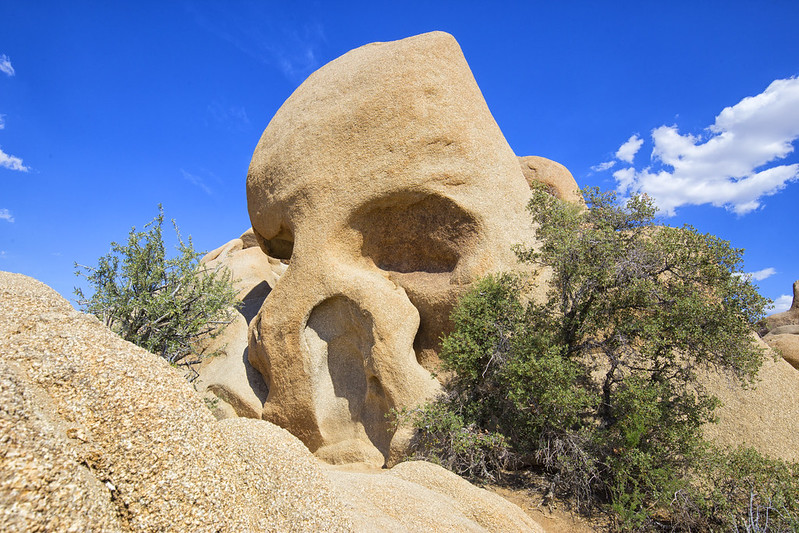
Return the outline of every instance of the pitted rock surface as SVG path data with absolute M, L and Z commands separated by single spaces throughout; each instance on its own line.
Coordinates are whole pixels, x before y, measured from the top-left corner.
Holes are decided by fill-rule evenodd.
M 312 454 L 289 432 L 261 420 L 238 419 L 218 424 L 199 396 L 176 370 L 162 359 L 119 338 L 91 316 L 77 312 L 51 288 L 24 275 L 0 272 L 0 464 L 0 531 L 84 530 L 89 531 L 274 531 L 351 531 L 351 522 Z

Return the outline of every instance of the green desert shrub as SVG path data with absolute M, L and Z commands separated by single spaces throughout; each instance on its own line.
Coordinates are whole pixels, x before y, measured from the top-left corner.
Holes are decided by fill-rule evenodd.
M 455 374 L 447 383 L 447 396 L 419 411 L 412 420 L 418 431 L 417 442 L 431 455 L 449 456 L 457 432 L 500 437 L 517 464 L 530 464 L 546 473 L 560 496 L 571 499 L 584 512 L 599 508 L 610 512 L 618 530 L 691 528 L 692 523 L 722 528 L 731 523 L 706 502 L 715 499 L 719 480 L 699 475 L 700 465 L 711 466 L 701 428 L 714 420 L 718 402 L 696 379 L 697 370 L 712 367 L 746 384 L 752 384 L 765 354 L 750 335 L 768 303 L 742 273 L 742 250 L 731 248 L 727 242 L 687 226 L 677 228 L 655 225 L 655 207 L 647 196 L 634 196 L 622 204 L 613 193 L 584 189 L 587 208 L 562 201 L 537 188 L 529 205 L 539 243 L 536 247 L 516 246 L 518 259 L 549 276 L 544 300 L 530 299 L 525 277 L 507 275 L 491 276 L 475 284 L 452 313 L 454 329 L 442 342 L 443 368 Z M 737 495 L 730 509 L 743 502 Z M 724 472 L 720 464 L 712 472 Z
M 238 304 L 229 271 L 209 269 L 199 263 L 200 253 L 195 251 L 190 236 L 187 242 L 182 239 L 177 225 L 173 222 L 177 238 L 177 255 L 168 258 L 162 230 L 164 218 L 163 209 L 159 204 L 159 214 L 140 231 L 132 227 L 126 244 L 111 242 L 111 252 L 99 258 L 97 266 L 92 267 L 75 264 L 77 275 L 85 277 L 94 292 L 88 298 L 80 288 L 75 289 L 77 302 L 83 311 L 94 314 L 107 326 L 123 338 L 161 356 L 170 363 L 188 366 L 197 362 L 201 355 L 198 341 L 206 337 L 217 335 L 233 318 L 232 312 Z
M 750 448 L 728 450 L 709 447 L 698 466 L 698 476 L 710 490 L 704 494 L 704 511 L 701 515 L 709 517 L 718 530 L 756 532 L 799 532 L 799 465 L 767 458 Z
M 473 423 L 467 424 L 463 416 L 453 410 L 444 398 L 413 410 L 408 409 L 392 413 L 397 423 L 409 424 L 418 429 L 412 442 L 414 453 L 413 458 L 431 461 L 467 478 L 494 480 L 496 474 L 505 469 L 510 459 L 510 452 L 507 440 L 502 434 L 485 430 Z

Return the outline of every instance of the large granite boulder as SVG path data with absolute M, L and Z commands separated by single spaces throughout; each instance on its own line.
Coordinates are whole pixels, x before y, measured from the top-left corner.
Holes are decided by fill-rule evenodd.
M 471 282 L 491 272 L 512 269 L 517 263 L 510 246 L 531 239 L 531 221 L 525 210 L 530 193 L 520 165 L 495 122 L 455 39 L 446 33 L 434 32 L 394 42 L 370 44 L 349 52 L 313 73 L 287 100 L 272 119 L 256 147 L 248 173 L 247 196 L 252 227 L 264 253 L 291 262 L 250 326 L 249 361 L 265 378 L 269 391 L 262 416 L 296 434 L 316 455 L 331 462 L 365 462 L 379 466 L 404 452 L 409 434 L 395 431 L 385 417 L 391 410 L 417 404 L 437 394 L 440 384 L 430 375 L 439 362 L 436 353 L 453 304 Z
M 262 420 L 236 419 L 217 422 L 199 396 L 177 370 L 158 357 L 119 338 L 94 317 L 77 312 L 51 288 L 26 276 L 0 272 L 0 507 L 0 531 L 350 531 L 353 524 L 317 462 L 304 445 L 285 430 Z
M 432 464 L 410 463 L 388 470 L 350 475 L 324 468 L 301 442 L 285 430 L 265 421 L 237 418 L 217 422 L 198 395 L 177 370 L 158 357 L 120 339 L 92 316 L 78 313 L 52 289 L 26 276 L 0 272 L 0 425 L 0 531 L 364 531 L 536 531 L 540 529 L 518 507 Z
M 444 531 L 473 532 L 544 532 L 543 528 L 527 515 L 517 506 L 495 494 L 479 488 L 439 466 L 428 462 L 412 461 L 398 464 L 389 470 L 384 470 L 378 473 L 328 469 L 328 475 L 345 505 L 353 510 L 353 520 L 356 528 L 364 531 L 392 533 L 396 531 L 415 532 Z

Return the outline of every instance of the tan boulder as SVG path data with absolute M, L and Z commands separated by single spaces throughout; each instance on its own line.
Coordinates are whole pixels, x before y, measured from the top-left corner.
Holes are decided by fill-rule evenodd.
M 234 315 L 234 320 L 219 335 L 202 343 L 205 352 L 217 354 L 206 359 L 195 369 L 198 374 L 194 385 L 208 400 L 216 417 L 221 419 L 236 416 L 260 418 L 268 390 L 261 374 L 253 368 L 248 359 L 248 325 L 287 267 L 285 263 L 264 254 L 259 247 L 251 228 L 240 236 L 204 256 L 200 262 L 209 269 L 228 268 L 242 305 Z
M 345 505 L 353 510 L 353 522 L 356 529 L 373 532 L 393 532 L 397 531 L 418 532 L 438 531 L 469 532 L 544 532 L 543 528 L 529 517 L 517 506 L 495 494 L 479 488 L 437 465 L 420 461 L 399 463 L 390 470 L 367 472 L 357 472 L 328 469 L 328 475 Z
M 798 326 L 783 326 L 774 329 L 774 331 L 781 329 L 785 330 L 790 328 L 789 333 L 784 333 L 780 334 L 771 332 L 762 339 L 782 357 L 784 360 L 799 371 L 799 332 L 793 333 L 792 329 Z
M 579 186 L 567 168 L 559 163 L 540 156 L 524 156 L 518 158 L 525 179 L 530 186 L 536 182 L 544 183 L 550 193 L 562 200 L 578 204 L 585 204 Z
M 302 443 L 283 429 L 260 420 L 235 419 L 218 423 L 185 379 L 162 359 L 119 338 L 93 317 L 76 311 L 52 289 L 26 276 L 0 272 L 0 417 L 0 531 L 350 531 L 351 523 L 318 463 Z
M 394 42 L 370 44 L 349 52 L 313 73 L 278 110 L 255 149 L 247 179 L 248 208 L 255 234 L 265 254 L 292 261 L 250 326 L 249 360 L 267 380 L 269 392 L 262 416 L 297 434 L 316 455 L 332 462 L 360 461 L 378 465 L 404 451 L 408 439 L 405 432 L 394 433 L 385 416 L 391 409 L 414 405 L 437 394 L 439 386 L 429 373 L 438 366 L 437 350 L 453 304 L 471 282 L 491 272 L 512 269 L 517 263 L 510 245 L 531 239 L 531 223 L 525 209 L 530 193 L 517 160 L 492 117 L 457 42 L 449 34 L 434 32 Z

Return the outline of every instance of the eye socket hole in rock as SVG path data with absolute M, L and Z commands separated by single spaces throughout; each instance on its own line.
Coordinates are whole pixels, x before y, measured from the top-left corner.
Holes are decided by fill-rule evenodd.
M 442 196 L 412 192 L 404 192 L 393 194 L 365 205 L 351 217 L 350 226 L 362 234 L 361 254 L 372 259 L 377 267 L 383 270 L 401 273 L 419 272 L 436 273 L 445 273 L 454 271 L 463 250 L 468 249 L 477 235 L 477 224 L 474 218 L 451 200 Z
M 409 299 L 419 313 L 420 323 L 413 346 L 418 362 L 425 368 L 432 371 L 439 365 L 437 354 L 440 335 L 448 331 L 451 308 L 461 291 L 459 286 L 451 284 L 450 275 L 455 269 L 461 257 L 473 248 L 478 236 L 478 225 L 475 217 L 448 198 L 435 194 L 405 191 L 392 194 L 366 204 L 356 211 L 350 219 L 350 226 L 361 234 L 360 255 L 371 258 L 377 267 L 389 273 L 392 280 L 404 288 Z

